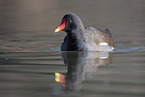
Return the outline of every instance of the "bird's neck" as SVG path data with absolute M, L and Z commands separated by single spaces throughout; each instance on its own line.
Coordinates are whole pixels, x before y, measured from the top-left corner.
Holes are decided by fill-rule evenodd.
M 74 50 L 82 50 L 87 49 L 84 47 L 85 45 L 84 46 L 85 42 L 86 37 L 85 39 L 86 36 L 84 35 L 86 35 L 84 31 L 82 30 L 77 31 L 79 30 L 72 32 L 70 33 L 72 34 L 67 34 L 68 45 L 67 43 L 68 49 L 70 45 L 71 48 L 69 49 Z
M 84 38 L 85 34 L 84 30 L 82 29 L 78 29 L 80 30 L 74 30 L 68 33 L 67 34 L 68 38 L 71 42 L 75 41 L 74 42 L 80 41 Z

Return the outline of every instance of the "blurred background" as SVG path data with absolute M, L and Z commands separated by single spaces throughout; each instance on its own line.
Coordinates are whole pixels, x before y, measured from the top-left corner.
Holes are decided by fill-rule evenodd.
M 63 39 L 66 34 L 63 32 L 58 33 L 54 33 L 54 29 L 59 25 L 63 16 L 68 13 L 73 13 L 79 16 L 82 20 L 85 26 L 90 26 L 97 27 L 103 30 L 107 27 L 112 33 L 116 46 L 116 47 L 121 48 L 144 46 L 145 34 L 144 35 L 145 27 L 145 18 L 144 20 L 145 14 L 145 1 L 143 0 L 100 0 L 90 0 L 92 1 L 84 0 L 57 0 L 4 0 L 0 0 L 0 51 L 33 51 L 58 50 Z
M 73 97 L 98 97 L 145 97 L 145 42 L 145 0 L 0 0 L 0 97 L 62 97 L 66 96 Z M 65 32 L 54 33 L 55 28 L 59 25 L 63 16 L 68 13 L 73 13 L 79 16 L 83 22 L 84 26 L 91 26 L 99 28 L 103 30 L 107 27 L 111 31 L 115 44 L 115 52 L 60 52 L 60 46 L 66 34 Z

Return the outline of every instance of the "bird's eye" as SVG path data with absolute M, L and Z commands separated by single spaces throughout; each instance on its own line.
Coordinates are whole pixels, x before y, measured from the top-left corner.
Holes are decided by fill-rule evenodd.
M 67 21 L 69 25 L 72 21 L 70 20 L 69 20 Z

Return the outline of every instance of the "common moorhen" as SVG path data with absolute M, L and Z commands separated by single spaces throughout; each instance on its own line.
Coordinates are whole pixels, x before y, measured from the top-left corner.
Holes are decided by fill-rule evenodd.
M 61 51 L 112 51 L 114 48 L 114 44 L 111 33 L 110 32 L 107 28 L 104 31 L 97 28 L 91 27 L 87 27 L 85 28 L 81 20 L 77 15 L 73 14 L 66 14 L 62 19 L 62 21 L 60 25 L 55 29 L 55 32 L 64 31 L 67 33 L 66 37 L 65 37 L 63 42 L 61 46 Z

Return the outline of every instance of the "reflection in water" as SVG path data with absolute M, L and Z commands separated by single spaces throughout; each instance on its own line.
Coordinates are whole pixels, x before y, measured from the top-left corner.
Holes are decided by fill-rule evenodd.
M 10 97 L 8 96 L 20 97 L 23 95 L 27 97 L 35 97 L 39 96 L 46 97 L 57 97 L 55 96 L 62 97 L 66 96 L 73 97 L 86 97 L 91 96 L 98 97 L 96 96 L 107 97 L 144 97 L 145 95 L 145 65 L 144 66 L 145 52 L 143 51 L 135 51 L 131 52 L 120 52 L 122 53 L 117 52 L 113 53 L 113 63 L 109 65 L 104 65 L 111 63 L 112 53 L 104 52 L 61 52 L 46 52 L 16 52 L 0 53 L 0 97 Z M 61 55 L 63 56 L 64 62 L 63 61 Z
M 109 64 L 111 63 L 112 55 L 114 54 L 107 52 L 62 52 L 62 55 L 64 62 L 67 66 L 67 73 L 64 75 L 65 74 L 55 73 L 55 78 L 56 82 L 58 82 L 62 83 L 62 86 L 63 90 L 68 91 L 77 91 L 81 90 L 81 82 L 86 79 L 85 78 L 88 73 L 91 73 L 96 72 L 97 68 L 97 67 Z

